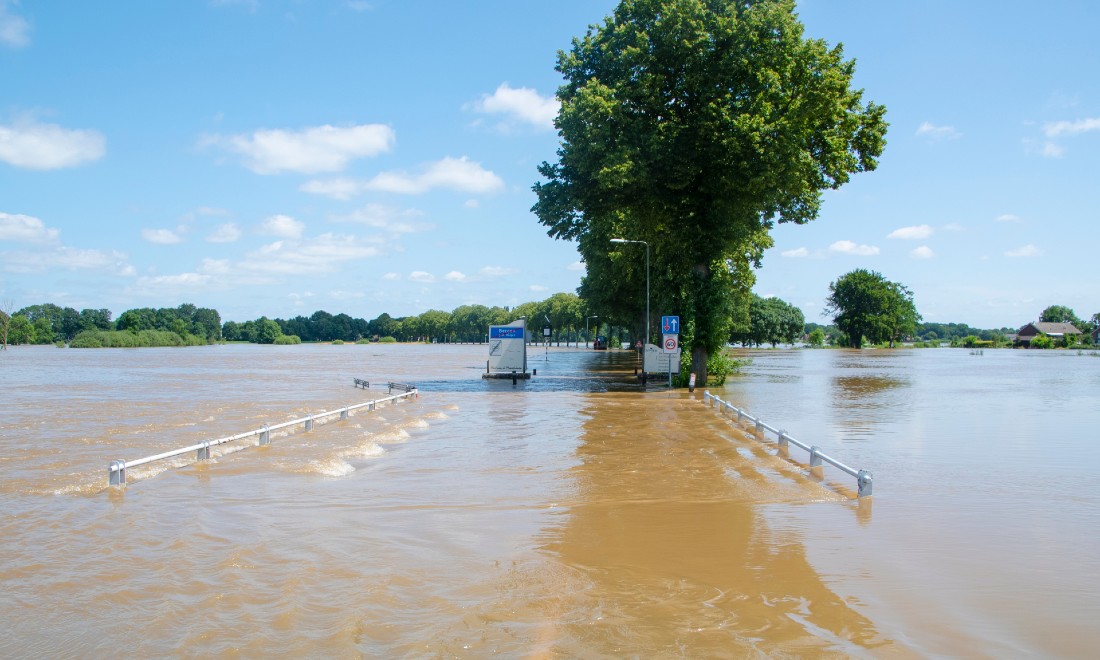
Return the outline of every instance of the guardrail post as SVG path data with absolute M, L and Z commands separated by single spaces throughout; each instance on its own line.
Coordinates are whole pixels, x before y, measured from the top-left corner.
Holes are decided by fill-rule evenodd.
M 267 446 L 270 442 L 270 435 L 269 426 L 266 424 L 264 424 L 263 429 L 260 434 L 259 439 L 259 446 Z
M 739 408 L 735 408 L 737 412 L 737 420 L 738 424 L 741 424 L 743 420 L 744 415 L 742 410 Z
M 368 411 L 371 412 L 375 411 L 375 401 L 370 401 L 368 407 Z
M 201 446 L 197 449 L 196 456 L 196 460 L 208 460 L 210 457 L 209 451 L 210 445 L 209 441 L 204 441 Z
M 755 437 L 759 440 L 763 440 L 765 433 L 762 420 L 758 418 L 756 421 L 755 432 Z
M 868 497 L 872 495 L 873 476 L 871 472 L 864 470 L 859 470 L 857 477 L 858 497 Z
M 124 460 L 112 460 L 109 465 L 109 485 L 116 486 L 124 486 L 126 481 L 126 469 Z
M 810 450 L 809 465 L 811 475 L 818 479 L 823 478 L 823 463 L 820 454 L 820 449 L 816 446 L 811 446 Z
M 306 432 L 312 432 L 314 425 L 313 415 L 309 415 L 306 420 L 304 426 Z
M 345 406 L 342 410 L 341 412 L 340 419 L 344 420 L 348 419 L 349 411 L 347 406 Z
M 785 457 L 789 455 L 789 443 L 788 441 L 789 437 L 784 429 L 779 431 L 778 438 L 778 450 L 780 454 Z

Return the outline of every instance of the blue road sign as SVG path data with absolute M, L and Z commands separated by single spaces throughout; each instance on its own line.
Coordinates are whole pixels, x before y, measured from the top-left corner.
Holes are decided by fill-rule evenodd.
M 662 330 L 662 334 L 679 334 L 680 331 L 679 326 L 679 316 L 663 316 L 661 324 Z

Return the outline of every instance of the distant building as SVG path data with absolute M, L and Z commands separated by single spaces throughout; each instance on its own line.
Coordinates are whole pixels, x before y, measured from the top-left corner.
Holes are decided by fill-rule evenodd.
M 1092 331 L 1091 335 L 1092 339 L 1092 343 L 1095 345 L 1100 344 L 1100 326 Z
M 1042 335 L 1050 337 L 1051 339 L 1059 340 L 1072 335 L 1080 336 L 1082 333 L 1073 324 L 1069 323 L 1035 322 L 1023 326 L 1017 333 L 1014 344 L 1020 346 L 1028 346 L 1035 337 Z

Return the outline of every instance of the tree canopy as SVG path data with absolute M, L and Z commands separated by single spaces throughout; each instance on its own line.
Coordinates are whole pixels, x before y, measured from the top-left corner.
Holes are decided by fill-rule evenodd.
M 653 315 L 679 314 L 692 352 L 692 367 L 705 385 L 707 356 L 727 341 L 736 306 L 747 307 L 753 272 L 771 241 L 768 233 L 775 221 L 805 223 L 818 216 L 822 191 L 847 183 L 850 173 L 874 169 L 885 143 L 884 106 L 862 101 L 862 91 L 850 88 L 855 62 L 844 59 L 841 47 L 805 37 L 791 0 L 623 0 L 612 15 L 559 55 L 557 69 L 566 79 L 557 94 L 562 106 L 555 122 L 562 140 L 556 164 L 542 163 L 538 171 L 546 179 L 533 187 L 539 198 L 533 210 L 552 237 L 576 241 L 589 270 L 580 293 L 602 317 L 634 318 L 644 307 L 645 264 L 641 246 L 627 245 L 612 251 L 609 240 L 616 237 L 647 242 L 652 251 Z
M 880 273 L 863 269 L 856 269 L 840 277 L 829 286 L 830 293 L 825 309 L 826 313 L 834 314 L 833 319 L 838 329 L 846 335 L 847 346 L 860 349 L 864 337 L 872 343 L 894 342 L 915 332 L 917 324 L 921 321 L 921 315 L 917 312 L 911 292 L 903 285 L 886 280 Z
M 1087 328 L 1090 324 L 1077 317 L 1073 309 L 1063 305 L 1050 305 L 1040 314 L 1039 322 L 1070 323 L 1080 330 Z
M 805 326 L 804 316 L 801 310 L 787 302 L 775 297 L 766 298 L 753 294 L 749 306 L 749 323 L 736 324 L 730 338 L 731 342 L 738 342 L 744 345 L 761 345 L 767 342 L 774 347 L 780 343 L 792 344 L 802 336 Z

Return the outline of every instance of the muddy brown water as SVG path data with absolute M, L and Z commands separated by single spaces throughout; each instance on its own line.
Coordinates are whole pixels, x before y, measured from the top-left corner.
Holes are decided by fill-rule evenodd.
M 637 387 L 632 352 L 533 348 L 529 360 L 539 374 L 529 382 L 482 381 L 486 346 L 328 346 L 266 347 L 234 345 L 184 349 L 90 350 L 17 347 L 0 355 L 0 499 L 0 657 L 233 655 L 339 657 L 733 657 L 756 656 L 920 657 L 1093 656 L 1100 641 L 1100 438 L 1100 358 L 1085 354 L 1008 351 L 750 351 L 745 371 L 715 392 L 875 478 L 873 499 L 856 502 L 853 479 L 831 467 L 817 480 L 796 448 L 788 460 L 703 403 L 702 394 Z M 107 488 L 107 462 L 141 457 L 385 396 L 387 380 L 419 384 L 419 398 L 301 429 L 276 432 L 266 448 L 250 439 L 216 448 L 209 462 L 186 456 L 132 468 L 126 488 Z M 354 389 L 353 377 L 371 380 L 370 390 Z

